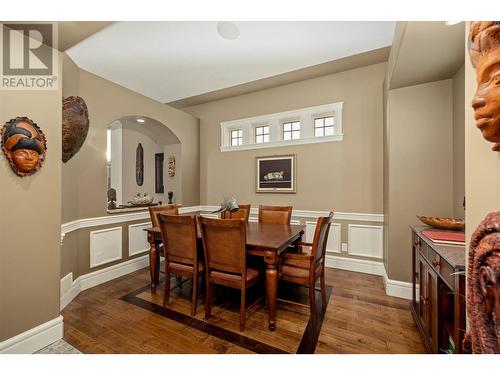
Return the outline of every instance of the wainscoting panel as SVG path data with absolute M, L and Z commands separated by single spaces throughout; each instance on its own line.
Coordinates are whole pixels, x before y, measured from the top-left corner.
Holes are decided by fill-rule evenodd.
M 341 253 L 341 223 L 331 223 L 330 229 L 328 237 L 327 248 L 326 247 L 327 253 Z M 306 221 L 306 235 L 305 241 L 311 243 L 312 243 L 316 226 L 316 222 Z
M 122 226 L 100 230 L 92 231 L 90 233 L 90 268 L 94 267 L 114 261 L 118 260 L 122 258 Z
M 381 226 L 364 225 L 354 224 L 348 224 L 348 254 L 351 255 L 368 257 L 381 259 L 383 256 L 383 227 Z
M 152 222 L 147 222 L 145 223 L 141 223 L 137 224 L 129 225 L 128 229 L 129 237 L 129 256 L 131 256 L 142 253 L 148 251 L 150 247 L 149 243 L 147 239 L 147 233 L 143 230 L 152 226 Z

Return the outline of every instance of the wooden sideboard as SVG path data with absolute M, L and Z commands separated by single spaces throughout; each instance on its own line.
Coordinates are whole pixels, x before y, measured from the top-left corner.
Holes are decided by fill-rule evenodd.
M 446 353 L 453 352 L 462 353 L 462 344 L 465 331 L 465 246 L 443 245 L 436 244 L 420 233 L 424 230 L 433 228 L 426 226 L 410 226 L 412 233 L 412 268 L 413 272 L 412 279 L 413 287 L 412 294 L 411 311 L 425 346 L 428 353 Z M 453 346 L 455 350 L 450 350 Z

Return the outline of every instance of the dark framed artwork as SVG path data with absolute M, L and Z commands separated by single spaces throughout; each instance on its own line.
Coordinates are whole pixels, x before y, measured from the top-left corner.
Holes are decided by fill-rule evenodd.
M 296 193 L 295 170 L 296 166 L 295 155 L 282 155 L 280 156 L 258 157 L 256 159 L 256 193 Z
M 156 153 L 155 156 L 155 193 L 164 193 L 163 175 L 164 153 Z

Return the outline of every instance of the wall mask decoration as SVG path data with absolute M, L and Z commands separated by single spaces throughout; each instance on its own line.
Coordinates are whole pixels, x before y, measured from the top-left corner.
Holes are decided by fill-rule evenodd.
M 476 70 L 477 89 L 472 102 L 472 106 L 475 113 L 476 125 L 481 131 L 484 138 L 490 142 L 495 143 L 492 147 L 492 151 L 500 151 L 500 21 L 483 21 L 471 23 L 469 34 L 469 51 L 472 64 Z
M 70 96 L 70 97 L 63 99 L 62 122 L 62 161 L 65 163 L 71 159 L 80 149 L 84 143 L 88 133 L 89 127 L 89 119 L 87 106 L 84 100 L 78 96 Z
M 144 175 L 144 151 L 141 143 L 139 143 L 136 150 L 136 182 L 138 186 L 142 186 L 143 185 Z
M 467 312 L 468 330 L 464 339 L 464 350 L 469 353 L 484 354 L 500 353 L 500 212 L 494 212 L 487 215 L 486 217 L 476 229 L 471 238 L 468 263 L 467 286 Z
M 47 147 L 46 143 L 46 138 L 42 130 L 30 119 L 26 117 L 17 117 L 5 123 L 1 131 L 2 150 L 9 162 L 12 169 L 18 176 L 23 177 L 31 175 L 37 172 L 42 166 L 45 159 Z
M 175 158 L 173 155 L 169 155 L 168 160 L 168 174 L 170 177 L 174 177 L 175 175 Z

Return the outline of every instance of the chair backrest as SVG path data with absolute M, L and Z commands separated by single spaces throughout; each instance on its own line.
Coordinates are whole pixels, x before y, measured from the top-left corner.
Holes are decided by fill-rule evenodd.
M 168 215 L 179 215 L 179 212 L 177 204 L 170 204 L 172 205 L 155 206 L 149 207 L 149 209 L 151 220 L 153 227 L 158 227 L 159 225 L 159 214 L 162 213 Z
M 333 220 L 333 212 L 330 212 L 328 217 L 320 217 L 318 218 L 314 236 L 312 246 L 312 251 L 311 255 L 313 255 L 315 262 L 316 266 L 321 266 L 324 262 L 328 237 L 330 226 Z
M 165 256 L 168 261 L 192 265 L 197 264 L 197 225 L 195 216 L 166 215 L 163 213 L 159 213 L 159 225 L 161 232 L 164 245 L 164 252 Z
M 239 219 L 241 218 L 248 222 L 250 211 L 251 205 L 240 205 L 239 203 L 239 210 L 235 212 L 231 212 L 225 211 L 221 213 L 221 219 Z
M 273 206 L 259 205 L 259 222 L 265 223 L 280 224 L 290 224 L 291 217 L 292 211 L 292 206 Z
M 244 219 L 214 219 L 199 217 L 200 221 L 207 268 L 207 273 L 213 270 L 237 274 L 246 275 L 246 224 Z

